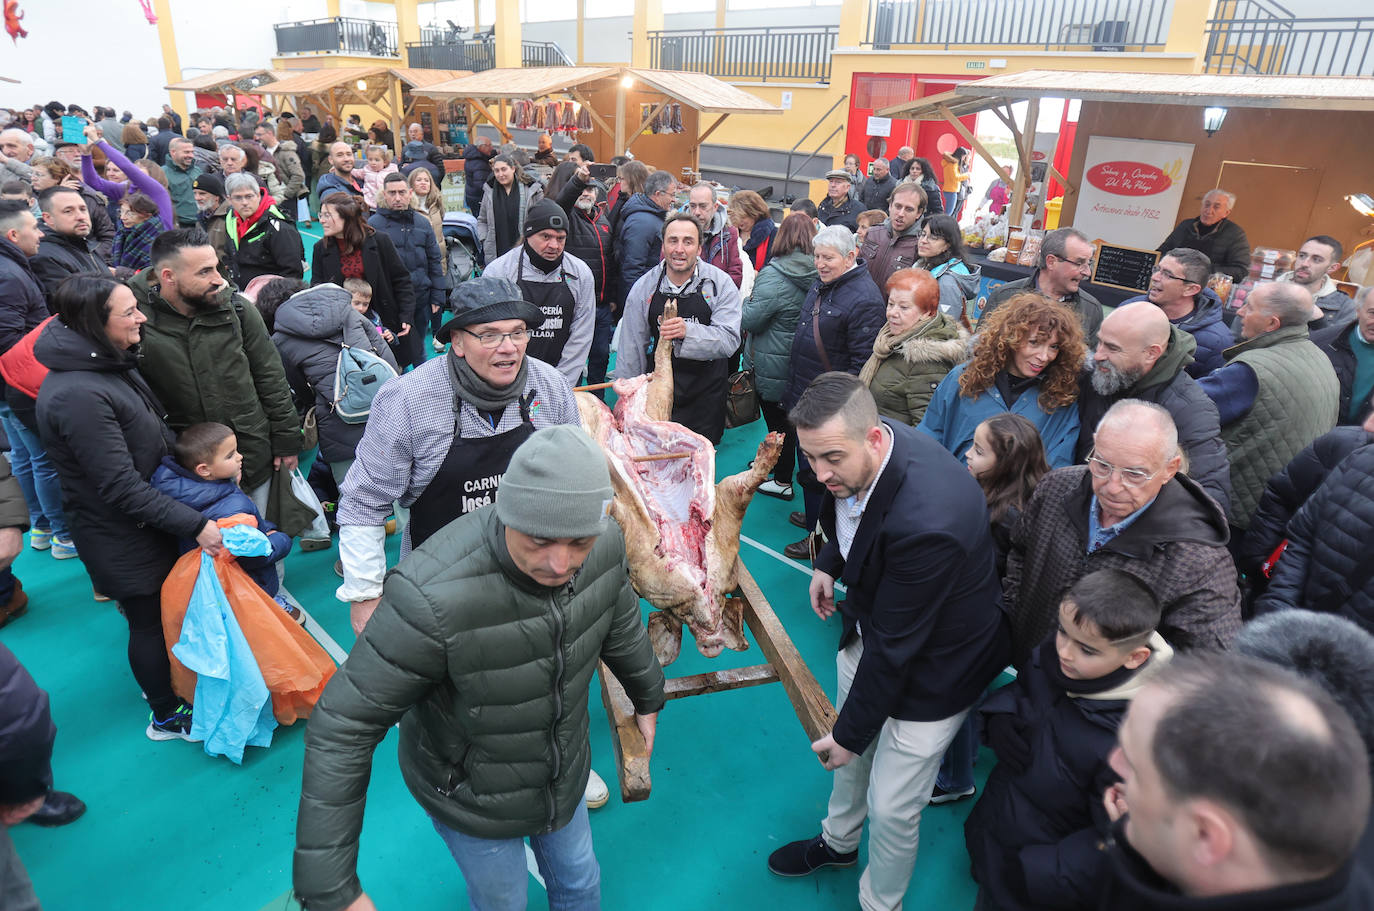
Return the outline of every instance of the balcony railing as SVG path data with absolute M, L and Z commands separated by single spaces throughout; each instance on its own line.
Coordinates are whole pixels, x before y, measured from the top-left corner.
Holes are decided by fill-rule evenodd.
M 1165 45 L 1169 29 L 1168 0 L 877 0 L 871 7 L 864 43 L 879 50 L 900 46 L 936 47 L 944 49 L 998 45 L 1053 50 L 1087 50 L 1109 52 L 1160 50 Z
M 484 71 L 495 67 L 495 44 L 489 39 L 448 40 L 441 35 L 437 40 L 406 43 L 407 65 L 414 68 Z M 569 66 L 574 63 L 556 42 L 522 41 L 522 67 Z
M 838 26 L 699 29 L 648 32 L 652 68 L 702 73 L 725 79 L 766 81 L 772 79 L 829 82 L 831 66 L 830 57 L 837 40 Z
M 370 20 L 338 17 L 287 23 L 274 24 L 278 54 L 331 53 L 350 54 L 398 58 L 398 31 L 395 23 Z
M 1207 22 L 1206 71 L 1214 73 L 1240 73 L 1275 75 L 1374 76 L 1374 17 L 1316 18 L 1297 18 L 1291 12 L 1275 3 L 1255 0 L 1225 0 L 1216 7 L 1217 18 Z

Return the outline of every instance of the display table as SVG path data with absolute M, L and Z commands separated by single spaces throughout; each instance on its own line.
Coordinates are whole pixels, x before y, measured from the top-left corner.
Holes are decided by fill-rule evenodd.
M 984 303 L 992 291 L 1003 284 L 1029 277 L 1033 271 L 1031 267 L 999 262 L 991 262 L 983 255 L 971 254 L 969 258 L 971 263 L 981 267 L 982 271 L 974 313 L 970 315 L 975 318 L 980 315 Z M 1143 292 L 1096 284 L 1091 282 L 1083 282 L 1081 287 L 1106 307 L 1113 308 Z

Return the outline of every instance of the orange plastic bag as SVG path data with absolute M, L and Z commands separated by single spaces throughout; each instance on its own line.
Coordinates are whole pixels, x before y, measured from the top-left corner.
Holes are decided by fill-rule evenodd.
M 271 695 L 274 716 L 282 725 L 290 725 L 300 718 L 307 718 L 336 668 L 331 658 L 306 630 L 290 618 L 281 607 L 257 585 L 227 551 L 214 561 L 219 580 L 239 625 L 253 653 Z M 198 675 L 186 668 L 170 651 L 180 638 L 182 625 L 200 567 L 201 549 L 196 548 L 181 556 L 164 582 L 161 591 L 162 620 L 174 691 L 186 702 L 193 703 Z

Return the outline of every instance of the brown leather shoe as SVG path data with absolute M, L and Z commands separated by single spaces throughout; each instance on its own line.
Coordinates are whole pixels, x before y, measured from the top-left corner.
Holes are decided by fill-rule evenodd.
M 14 592 L 9 602 L 0 607 L 0 628 L 12 620 L 26 613 L 29 599 L 27 594 L 23 590 L 21 581 L 16 578 Z
M 783 550 L 784 555 L 789 558 L 809 562 L 811 555 L 811 540 L 812 536 L 808 535 L 801 540 L 788 545 Z
M 807 531 L 806 515 L 804 511 L 794 511 L 789 514 L 789 522 L 793 525 Z

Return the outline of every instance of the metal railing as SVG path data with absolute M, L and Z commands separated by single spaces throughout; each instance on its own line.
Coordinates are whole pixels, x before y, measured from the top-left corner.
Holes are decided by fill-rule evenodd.
M 396 23 L 371 20 L 339 17 L 274 24 L 278 55 L 309 53 L 337 53 L 387 57 L 398 57 L 398 32 Z
M 522 41 L 522 67 L 533 67 L 571 66 L 575 63 L 561 48 L 556 42 Z
M 442 31 L 437 40 L 406 43 L 407 66 L 414 68 L 465 70 L 478 72 L 495 68 L 495 44 L 488 38 L 450 40 Z M 574 63 L 556 42 L 522 41 L 522 67 L 570 66 Z
M 1355 17 L 1297 18 L 1291 12 L 1275 3 L 1256 0 L 1224 0 L 1216 7 L 1217 18 L 1207 21 L 1208 39 L 1205 64 L 1206 72 L 1277 75 L 1374 76 L 1374 17 Z
M 489 41 L 475 40 L 464 40 L 451 43 L 410 42 L 406 46 L 407 66 L 412 68 L 484 71 L 495 67 L 495 45 Z
M 872 4 L 863 43 L 880 50 L 898 46 L 954 47 L 987 46 L 1037 47 L 1043 50 L 1084 49 L 1103 52 L 1160 50 L 1165 45 L 1170 25 L 1168 0 L 877 0 Z
M 709 74 L 718 78 L 766 81 L 770 79 L 803 80 L 829 83 L 831 68 L 831 53 L 837 41 L 838 26 L 800 26 L 802 27 L 700 29 L 648 31 L 652 68 Z

